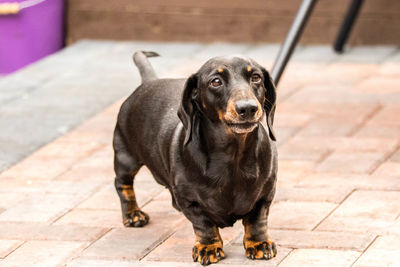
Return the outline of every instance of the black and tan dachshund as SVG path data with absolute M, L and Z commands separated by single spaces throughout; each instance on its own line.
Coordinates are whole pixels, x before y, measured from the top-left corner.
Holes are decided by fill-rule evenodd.
M 142 78 L 142 83 L 123 104 L 120 110 L 114 134 L 113 144 L 115 153 L 114 164 L 116 174 L 115 185 L 122 205 L 123 224 L 127 227 L 140 227 L 148 224 L 149 216 L 138 208 L 133 187 L 134 177 L 142 165 L 147 165 L 157 182 L 169 189 L 174 207 L 183 213 L 192 224 L 196 238 L 192 253 L 193 260 L 205 265 L 217 262 L 225 257 L 219 228 L 233 225 L 240 218 L 244 226 L 244 246 L 246 256 L 251 259 L 269 259 L 276 256 L 276 246 L 269 238 L 267 232 L 267 219 L 271 202 L 274 196 L 277 171 L 277 155 L 273 125 L 276 97 L 275 87 L 267 71 L 253 60 L 240 57 L 218 57 L 210 59 L 194 74 L 187 79 L 158 79 L 147 57 L 158 56 L 155 52 L 135 52 L 134 59 Z

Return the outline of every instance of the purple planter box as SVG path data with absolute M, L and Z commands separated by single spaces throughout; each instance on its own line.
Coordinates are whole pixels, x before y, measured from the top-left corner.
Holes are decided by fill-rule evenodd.
M 0 14 L 0 74 L 6 74 L 17 70 L 24 66 L 33 62 L 62 48 L 63 44 L 63 14 L 64 0 L 46 0 L 42 2 L 37 1 L 35 5 L 22 9 L 16 14 L 10 14 L 6 15 Z M 0 0 L 0 3 L 21 2 L 28 2 L 21 0 Z

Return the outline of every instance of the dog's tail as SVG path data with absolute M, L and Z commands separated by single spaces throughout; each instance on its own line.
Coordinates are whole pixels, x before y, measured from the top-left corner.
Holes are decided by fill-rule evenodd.
M 133 60 L 135 64 L 138 68 L 142 79 L 142 83 L 152 80 L 157 79 L 157 76 L 153 68 L 148 59 L 148 57 L 155 57 L 159 56 L 159 54 L 155 52 L 147 51 L 136 51 L 133 56 Z

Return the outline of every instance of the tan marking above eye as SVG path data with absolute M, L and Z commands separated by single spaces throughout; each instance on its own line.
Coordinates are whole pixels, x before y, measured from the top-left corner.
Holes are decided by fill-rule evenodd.
M 247 69 L 248 72 L 252 71 L 252 67 L 248 66 Z
M 222 73 L 223 72 L 223 68 L 219 68 L 217 69 L 218 73 Z

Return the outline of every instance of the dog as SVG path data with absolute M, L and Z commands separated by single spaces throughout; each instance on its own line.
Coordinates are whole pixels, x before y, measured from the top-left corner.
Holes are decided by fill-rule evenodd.
M 277 172 L 277 162 L 276 139 L 273 128 L 276 99 L 276 89 L 268 71 L 253 60 L 239 56 L 227 57 L 216 57 L 209 60 L 194 74 L 187 79 L 159 79 L 149 61 L 149 57 L 159 56 L 154 52 L 140 52 L 135 53 L 133 57 L 141 75 L 142 83 L 127 99 L 121 106 L 113 137 L 115 180 L 115 186 L 121 202 L 123 224 L 127 227 L 142 227 L 148 223 L 150 217 L 138 208 L 133 187 L 134 177 L 142 165 L 146 165 L 158 183 L 168 188 L 171 194 L 173 207 L 182 212 L 193 225 L 195 236 L 195 242 L 192 253 L 193 260 L 203 265 L 217 262 L 224 258 L 223 243 L 218 229 L 232 225 L 241 218 L 244 226 L 244 237 L 243 242 L 246 256 L 250 259 L 269 259 L 275 257 L 277 253 L 275 243 L 270 240 L 267 233 L 267 221 L 270 205 L 274 197 Z

